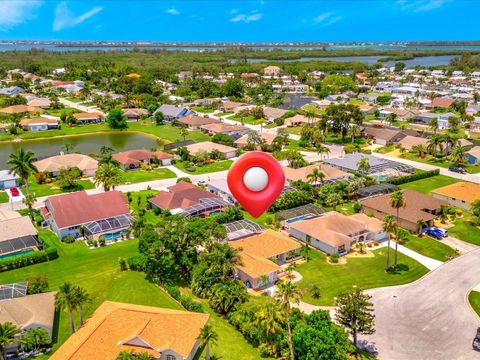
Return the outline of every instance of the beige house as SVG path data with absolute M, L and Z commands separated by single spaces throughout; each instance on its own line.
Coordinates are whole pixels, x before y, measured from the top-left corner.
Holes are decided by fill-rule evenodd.
M 95 173 L 98 167 L 98 161 L 88 156 L 80 154 L 66 154 L 51 157 L 35 162 L 34 163 L 39 172 L 49 173 L 53 176 L 56 176 L 62 168 L 71 168 L 75 167 L 79 168 L 84 175 L 88 177 L 92 177 Z
M 398 142 L 402 147 L 409 151 L 413 149 L 415 146 L 422 145 L 426 147 L 428 143 L 428 139 L 424 138 L 407 135 L 407 136 L 402 139 Z
M 205 151 L 210 154 L 214 150 L 218 150 L 222 156 L 226 159 L 232 158 L 236 156 L 236 149 L 232 147 L 226 145 L 214 143 L 212 142 L 206 141 L 202 142 L 193 144 L 186 146 L 186 150 L 187 149 L 191 155 L 194 155 L 200 151 Z
M 305 124 L 315 123 L 319 119 L 310 119 L 303 115 L 298 114 L 294 116 L 286 119 L 285 118 L 284 125 L 288 127 L 301 126 Z
M 37 236 L 38 232 L 28 216 L 12 216 L 12 214 L 7 212 L 2 212 L 0 215 L 0 255 L 14 254 L 19 252 L 34 251 L 42 248 L 42 244 L 38 240 Z
M 475 183 L 467 182 L 459 182 L 436 189 L 431 192 L 433 197 L 440 200 L 447 202 L 449 205 L 457 207 L 464 210 L 470 210 L 471 203 L 476 200 L 480 199 L 480 185 Z
M 259 133 L 259 135 L 267 145 L 271 145 L 276 136 L 276 135 L 268 133 L 262 132 Z M 236 139 L 235 143 L 238 148 L 242 148 L 248 145 L 248 134 L 245 134 L 237 140 Z
M 324 164 L 315 164 L 295 169 L 287 166 L 283 167 L 285 175 L 286 182 L 289 183 L 296 181 L 311 182 L 308 176 L 312 173 L 314 169 L 317 169 L 325 175 L 325 178 L 321 181 L 317 180 L 311 185 L 320 185 L 323 183 L 334 182 L 346 180 L 353 175 L 328 165 Z

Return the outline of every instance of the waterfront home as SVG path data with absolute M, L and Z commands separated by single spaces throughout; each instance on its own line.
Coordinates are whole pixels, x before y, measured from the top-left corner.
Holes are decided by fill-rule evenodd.
M 287 184 L 297 181 L 301 181 L 311 183 L 315 186 L 320 185 L 324 183 L 335 183 L 335 182 L 348 180 L 353 175 L 341 170 L 325 164 L 314 164 L 299 168 L 292 168 L 287 166 L 283 167 Z M 324 176 L 323 180 L 318 179 L 311 182 L 309 175 L 315 170 L 313 169 L 318 169 Z
M 225 134 L 230 136 L 234 139 L 237 139 L 244 135 L 248 133 L 249 130 L 250 129 L 242 125 L 234 125 L 221 122 L 213 123 L 200 126 L 200 130 L 210 136 L 213 136 L 217 134 Z
M 369 217 L 363 214 L 356 214 L 351 216 L 347 216 L 337 212 L 332 211 L 321 215 L 303 219 L 292 219 L 288 225 L 290 235 L 303 242 L 309 244 L 315 248 L 324 252 L 330 255 L 333 254 L 343 255 L 349 252 L 352 245 L 361 242 L 383 241 L 388 238 L 388 234 L 383 231 L 381 220 Z
M 21 120 L 20 122 L 20 126 L 21 126 L 23 130 L 34 131 L 43 131 L 47 130 L 58 129 L 59 125 L 59 124 L 58 120 L 46 118 L 38 117 L 34 118 L 26 118 Z
M 90 113 L 77 113 L 73 114 L 73 116 L 76 120 L 77 122 L 86 123 L 99 123 L 104 121 L 104 117 L 101 113 L 97 112 L 94 112 Z
M 105 301 L 99 307 L 80 329 L 71 336 L 66 341 L 49 359 L 54 360 L 71 360 L 90 359 L 117 360 L 121 352 L 131 352 L 137 354 L 146 353 L 154 360 L 193 360 L 200 345 L 200 333 L 208 321 L 208 314 L 176 310 L 147 306 Z
M 89 239 L 97 239 L 102 236 L 110 240 L 116 238 L 120 238 L 125 231 L 130 228 L 133 220 L 128 207 L 128 203 L 123 194 L 118 191 L 111 191 L 89 195 L 84 191 L 60 195 L 50 196 L 45 202 L 45 207 L 41 209 L 41 213 L 45 221 L 60 239 L 70 236 L 76 238 L 83 237 Z
M 442 187 L 436 189 L 431 192 L 433 197 L 446 202 L 450 205 L 456 207 L 460 208 L 464 210 L 470 210 L 471 203 L 476 200 L 480 199 L 480 185 L 475 183 L 467 182 L 459 182 L 453 184 Z
M 43 109 L 48 108 L 51 106 L 51 101 L 47 98 L 37 98 L 35 97 L 27 102 L 27 105 L 30 106 L 41 108 Z
M 206 151 L 208 154 L 215 150 L 218 151 L 223 158 L 228 159 L 235 157 L 237 149 L 226 145 L 214 143 L 212 142 L 206 141 L 204 142 L 196 143 L 186 146 L 186 150 L 187 149 L 191 155 L 194 155 L 201 151 Z
M 34 162 L 34 166 L 35 165 L 39 172 L 47 173 L 54 177 L 58 175 L 59 171 L 64 168 L 71 168 L 75 167 L 79 169 L 84 176 L 91 177 L 94 175 L 98 167 L 98 161 L 88 156 L 81 154 L 65 154 L 63 155 L 53 156 Z
M 185 216 L 207 216 L 212 212 L 218 212 L 231 205 L 218 196 L 191 183 L 181 181 L 181 182 L 167 188 L 167 191 L 161 191 L 156 195 L 148 200 L 152 208 L 157 208 L 161 210 L 168 210 L 173 214 L 181 214 Z
M 171 164 L 171 160 L 173 157 L 173 155 L 160 151 L 153 152 L 148 150 L 140 149 L 138 150 L 129 150 L 113 154 L 112 153 L 112 158 L 118 162 L 124 170 L 130 170 L 135 169 L 140 167 L 142 163 L 148 165 L 157 165 L 157 163 L 162 166 L 167 166 Z
M 38 250 L 42 248 L 42 244 L 38 241 L 37 232 L 30 219 L 28 216 L 21 216 L 17 213 L 18 216 L 14 216 L 8 213 L 6 218 L 0 218 L 0 257 L 6 256 L 6 255 L 21 254 Z
M 123 114 L 127 117 L 128 121 L 136 121 L 142 118 L 143 118 L 147 117 L 149 113 L 148 110 L 141 108 L 126 108 L 122 109 Z
M 15 187 L 19 186 L 18 185 L 19 176 L 14 173 L 10 173 L 10 171 L 8 170 L 0 170 L 0 189 L 7 189 Z
M 52 337 L 55 314 L 55 296 L 56 292 L 48 292 L 30 295 L 25 295 L 17 297 L 11 297 L 0 300 L 0 323 L 11 323 L 22 331 L 15 336 L 16 342 L 6 347 L 7 354 L 12 354 L 18 351 L 20 342 L 26 331 L 33 329 L 40 328 L 46 330 L 50 338 Z M 17 286 L 21 286 L 24 284 L 18 283 L 16 284 L 0 285 L 0 290 L 2 293 L 12 291 L 8 287 Z
M 165 122 L 166 121 L 170 121 L 184 117 L 194 113 L 190 111 L 187 108 L 174 105 L 164 104 L 163 104 L 152 114 L 152 118 L 155 119 L 155 117 L 156 113 L 160 112 L 163 114 Z
M 446 202 L 413 190 L 402 190 L 406 205 L 399 209 L 399 225 L 404 228 L 415 232 L 419 230 L 418 225 L 419 220 L 425 221 L 428 227 L 433 226 L 433 222 L 437 217 L 441 210 L 441 206 L 447 204 Z M 364 214 L 372 215 L 381 221 L 387 215 L 392 215 L 396 217 L 398 211 L 390 206 L 390 194 L 386 194 L 359 200 Z
M 190 115 L 190 116 L 183 117 L 181 118 L 177 121 L 177 125 L 184 126 L 191 130 L 199 130 L 201 126 L 210 124 L 219 123 L 220 123 L 220 120 L 208 117 L 208 118 L 198 116 L 194 115 Z
M 271 229 L 264 230 L 264 232 L 241 238 L 227 242 L 231 247 L 238 250 L 241 258 L 241 265 L 237 265 L 237 277 L 249 288 L 257 289 L 272 286 L 281 276 L 284 271 L 281 266 L 301 257 L 300 254 L 301 244 Z
M 6 133 L 7 131 L 8 125 L 4 123 L 0 123 L 0 133 Z

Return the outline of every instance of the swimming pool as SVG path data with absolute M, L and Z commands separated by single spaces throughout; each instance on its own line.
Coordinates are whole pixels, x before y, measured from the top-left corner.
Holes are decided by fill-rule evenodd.
M 297 222 L 303 220 L 309 219 L 313 217 L 315 217 L 314 216 L 310 214 L 306 214 L 298 217 L 287 220 L 286 222 L 290 224 L 291 223 Z
M 23 255 L 33 252 L 33 250 L 31 249 L 26 249 L 12 253 L 7 254 L 0 256 L 0 260 L 9 259 L 7 258 L 12 258 Z
M 375 176 L 375 178 L 378 182 L 379 181 L 387 180 L 387 176 L 385 175 L 379 175 Z

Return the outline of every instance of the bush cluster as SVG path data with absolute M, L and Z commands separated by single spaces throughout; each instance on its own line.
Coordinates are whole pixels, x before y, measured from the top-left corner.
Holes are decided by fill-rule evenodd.
M 387 180 L 381 182 L 387 182 L 394 185 L 399 185 L 411 182 L 418 180 L 427 178 L 439 175 L 439 169 L 434 169 L 436 170 L 426 171 L 416 173 L 409 175 L 398 177 L 394 179 Z
M 54 248 L 49 248 L 39 251 L 35 251 L 27 254 L 15 257 L 10 259 L 0 260 L 0 272 L 23 267 L 30 265 L 48 261 L 58 258 L 58 251 Z

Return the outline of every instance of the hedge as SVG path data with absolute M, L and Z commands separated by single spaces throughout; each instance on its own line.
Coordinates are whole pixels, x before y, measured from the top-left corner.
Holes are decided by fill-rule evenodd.
M 23 267 L 35 264 L 52 260 L 58 258 L 58 253 L 56 248 L 49 248 L 39 251 L 35 251 L 27 254 L 15 257 L 10 259 L 0 260 L 0 272 L 6 271 Z
M 411 182 L 418 180 L 427 178 L 439 175 L 440 172 L 439 169 L 434 169 L 436 170 L 425 171 L 395 178 L 393 179 L 381 181 L 382 182 L 387 182 L 394 185 L 399 185 Z

